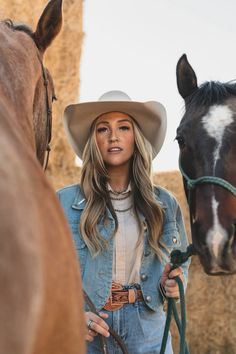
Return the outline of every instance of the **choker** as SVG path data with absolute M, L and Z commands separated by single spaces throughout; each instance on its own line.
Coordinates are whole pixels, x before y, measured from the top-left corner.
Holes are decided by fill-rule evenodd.
M 118 196 L 122 194 L 127 194 L 132 192 L 130 190 L 126 192 L 126 191 L 128 187 L 123 190 L 119 191 L 109 190 L 110 193 L 114 193 L 113 194 Z
M 110 197 L 111 200 L 124 200 L 130 197 L 130 193 L 125 193 L 128 194 L 122 197 Z

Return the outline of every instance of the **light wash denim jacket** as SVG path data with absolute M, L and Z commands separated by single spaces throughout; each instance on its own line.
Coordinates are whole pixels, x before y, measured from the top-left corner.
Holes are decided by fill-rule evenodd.
M 110 294 L 110 290 L 112 282 L 113 246 L 113 238 L 110 239 L 108 249 L 95 258 L 91 255 L 85 243 L 80 235 L 79 228 L 80 217 L 86 204 L 86 201 L 81 191 L 80 186 L 77 184 L 63 188 L 58 191 L 58 196 L 71 229 L 78 257 L 80 264 L 83 288 L 89 296 L 99 312 L 103 308 Z M 161 237 L 162 240 L 168 248 L 169 252 L 164 251 L 168 256 L 173 249 L 179 249 L 186 251 L 188 243 L 182 217 L 180 208 L 175 198 L 166 190 L 160 187 L 155 187 L 155 195 L 157 200 L 164 209 L 164 222 Z M 140 276 L 140 284 L 146 305 L 151 309 L 155 311 L 163 304 L 163 298 L 159 289 L 159 283 L 165 264 L 160 262 L 157 256 L 152 253 L 147 241 L 147 231 L 145 231 L 144 238 L 144 250 L 141 263 Z M 103 237 L 108 239 L 115 227 L 115 222 L 108 209 L 107 213 L 109 222 L 105 225 L 101 222 L 98 226 L 100 232 Z M 185 277 L 185 287 L 186 285 L 189 262 L 182 266 Z

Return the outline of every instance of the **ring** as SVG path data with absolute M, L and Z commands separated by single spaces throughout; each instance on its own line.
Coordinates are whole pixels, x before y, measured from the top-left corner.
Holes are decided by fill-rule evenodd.
M 90 319 L 87 323 L 87 326 L 90 330 L 91 328 L 92 330 L 91 325 L 94 321 Z

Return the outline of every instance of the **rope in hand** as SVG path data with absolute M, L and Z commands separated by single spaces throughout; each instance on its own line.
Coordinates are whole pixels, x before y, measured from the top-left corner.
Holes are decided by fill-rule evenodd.
M 119 335 L 110 327 L 109 326 L 109 331 L 112 336 L 116 341 L 120 347 L 122 351 L 123 354 L 128 354 L 128 352 L 126 346 Z M 92 301 L 89 297 L 85 291 L 83 291 L 85 301 L 88 305 L 91 311 L 100 317 Z M 107 342 L 104 336 L 100 335 L 99 335 L 102 353 L 105 354 L 109 354 L 108 351 L 107 346 Z
M 173 314 L 179 332 L 180 338 L 180 345 L 179 354 L 189 354 L 188 346 L 185 339 L 186 323 L 186 309 L 184 292 L 184 288 L 181 280 L 178 276 L 174 278 L 177 283 L 179 288 L 180 298 L 180 308 L 181 320 L 179 317 L 174 298 L 168 298 L 168 303 L 166 320 L 163 337 L 161 347 L 160 354 L 164 354 L 165 352 L 171 320 Z M 179 250 L 173 250 L 170 256 L 172 266 L 171 270 L 177 268 L 187 261 L 189 257 L 196 254 L 196 252 L 192 244 L 187 247 L 186 253 Z

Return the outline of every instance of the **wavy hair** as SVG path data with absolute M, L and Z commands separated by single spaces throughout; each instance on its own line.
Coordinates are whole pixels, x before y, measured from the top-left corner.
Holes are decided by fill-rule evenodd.
M 112 205 L 107 187 L 109 181 L 109 177 L 96 141 L 96 119 L 91 127 L 91 133 L 84 150 L 83 157 L 83 163 L 81 175 L 81 188 L 87 202 L 81 216 L 80 225 L 80 232 L 83 239 L 92 254 L 95 256 L 100 253 L 108 247 L 109 239 L 104 239 L 99 232 L 99 224 L 104 223 L 105 226 L 108 222 L 108 209 L 115 221 L 115 228 L 110 237 L 114 237 L 118 227 L 118 223 L 115 211 Z M 137 218 L 139 227 L 139 244 L 143 239 L 144 231 L 144 227 L 139 215 L 142 214 L 145 218 L 148 231 L 148 242 L 153 252 L 161 259 L 165 256 L 160 247 L 161 244 L 159 240 L 163 224 L 163 210 L 156 200 L 152 178 L 152 146 L 144 136 L 137 123 L 132 119 L 133 129 L 134 127 L 135 146 L 130 173 L 130 180 L 132 188 L 134 207 L 134 213 Z

